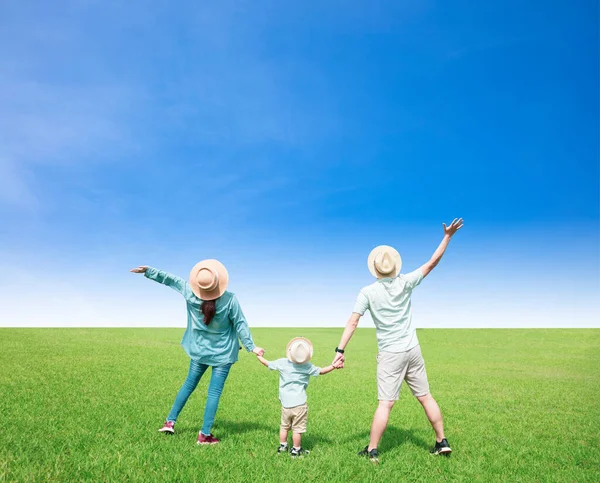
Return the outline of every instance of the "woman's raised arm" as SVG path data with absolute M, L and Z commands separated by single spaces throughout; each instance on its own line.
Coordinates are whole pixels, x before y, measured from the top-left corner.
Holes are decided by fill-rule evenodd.
M 143 273 L 145 277 L 170 287 L 185 296 L 185 292 L 187 283 L 184 279 L 155 268 L 146 266 L 140 266 L 130 270 L 133 273 Z

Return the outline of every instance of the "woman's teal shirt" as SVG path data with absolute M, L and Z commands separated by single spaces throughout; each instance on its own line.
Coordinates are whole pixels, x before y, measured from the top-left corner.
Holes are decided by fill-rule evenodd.
M 203 302 L 192 291 L 188 282 L 181 278 L 149 266 L 145 273 L 146 277 L 170 287 L 183 295 L 187 306 L 187 328 L 183 336 L 181 344 L 189 357 L 203 364 L 217 366 L 236 362 L 238 358 L 239 346 L 238 338 L 249 352 L 255 348 L 248 325 L 235 294 L 226 291 L 221 297 L 216 300 L 216 313 L 208 326 L 204 324 L 204 317 L 200 309 Z

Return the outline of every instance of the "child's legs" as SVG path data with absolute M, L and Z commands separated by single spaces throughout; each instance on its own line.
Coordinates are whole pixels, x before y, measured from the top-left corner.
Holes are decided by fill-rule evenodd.
M 208 367 L 207 365 L 201 364 L 191 359 L 188 375 L 184 383 L 178 392 L 175 400 L 167 419 L 167 421 L 175 422 L 179 414 L 185 405 L 188 399 L 197 386 L 202 376 Z
M 293 416 L 291 408 L 282 407 L 280 429 L 280 443 L 284 443 L 287 444 L 288 433 L 291 428 L 292 418 Z
M 307 426 L 308 408 L 306 404 L 301 405 L 292 409 L 293 413 L 292 427 L 293 437 L 292 435 L 293 443 L 294 447 L 298 448 L 302 446 L 301 445 L 302 434 L 306 432 Z
M 201 431 L 206 436 L 210 435 L 218 407 L 220 397 L 222 393 L 224 385 L 229 373 L 232 363 L 220 366 L 213 366 L 208 392 L 207 400 L 204 415 L 203 425 Z
M 292 440 L 293 438 L 293 446 L 297 448 L 300 448 L 301 446 L 302 433 L 298 433 L 294 432 L 293 435 Z

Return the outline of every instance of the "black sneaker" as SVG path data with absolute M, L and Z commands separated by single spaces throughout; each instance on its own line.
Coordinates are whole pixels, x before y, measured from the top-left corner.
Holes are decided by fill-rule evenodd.
M 447 439 L 444 438 L 441 442 L 436 442 L 435 446 L 434 447 L 430 452 L 431 454 L 436 455 L 449 455 L 452 451 L 447 440 Z
M 379 462 L 378 457 L 378 452 L 376 448 L 375 448 L 370 451 L 368 450 L 368 446 L 366 446 L 363 450 L 358 453 L 359 456 L 368 457 L 370 461 L 374 463 L 378 463 Z
M 281 442 L 277 450 L 278 455 L 279 454 L 282 453 L 286 453 L 289 451 L 288 446 L 287 444 L 283 444 Z
M 296 457 L 307 455 L 310 453 L 309 451 L 302 448 L 297 449 L 293 447 L 290 452 L 290 456 L 295 458 Z

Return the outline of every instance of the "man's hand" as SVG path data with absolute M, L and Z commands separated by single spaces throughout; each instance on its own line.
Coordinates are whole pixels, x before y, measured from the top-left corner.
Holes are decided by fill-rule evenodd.
M 452 237 L 457 231 L 463 227 L 463 219 L 454 219 L 450 226 L 446 226 L 443 222 L 444 238 L 434 253 L 429 261 L 420 267 L 423 277 L 425 277 L 437 266 L 445 252 Z
M 135 273 L 145 273 L 148 267 L 149 266 L 139 266 L 139 267 L 131 269 L 130 272 Z
M 251 351 L 258 356 L 263 356 L 265 351 L 264 350 L 264 349 L 260 347 L 256 347 Z
M 445 223 L 443 223 L 443 227 L 445 235 L 451 237 L 460 229 L 463 227 L 463 219 L 461 218 L 459 219 L 454 219 L 452 223 L 447 227 Z
M 345 359 L 344 354 L 337 352 L 335 357 L 331 365 L 335 367 L 337 369 L 342 369 L 344 366 Z

